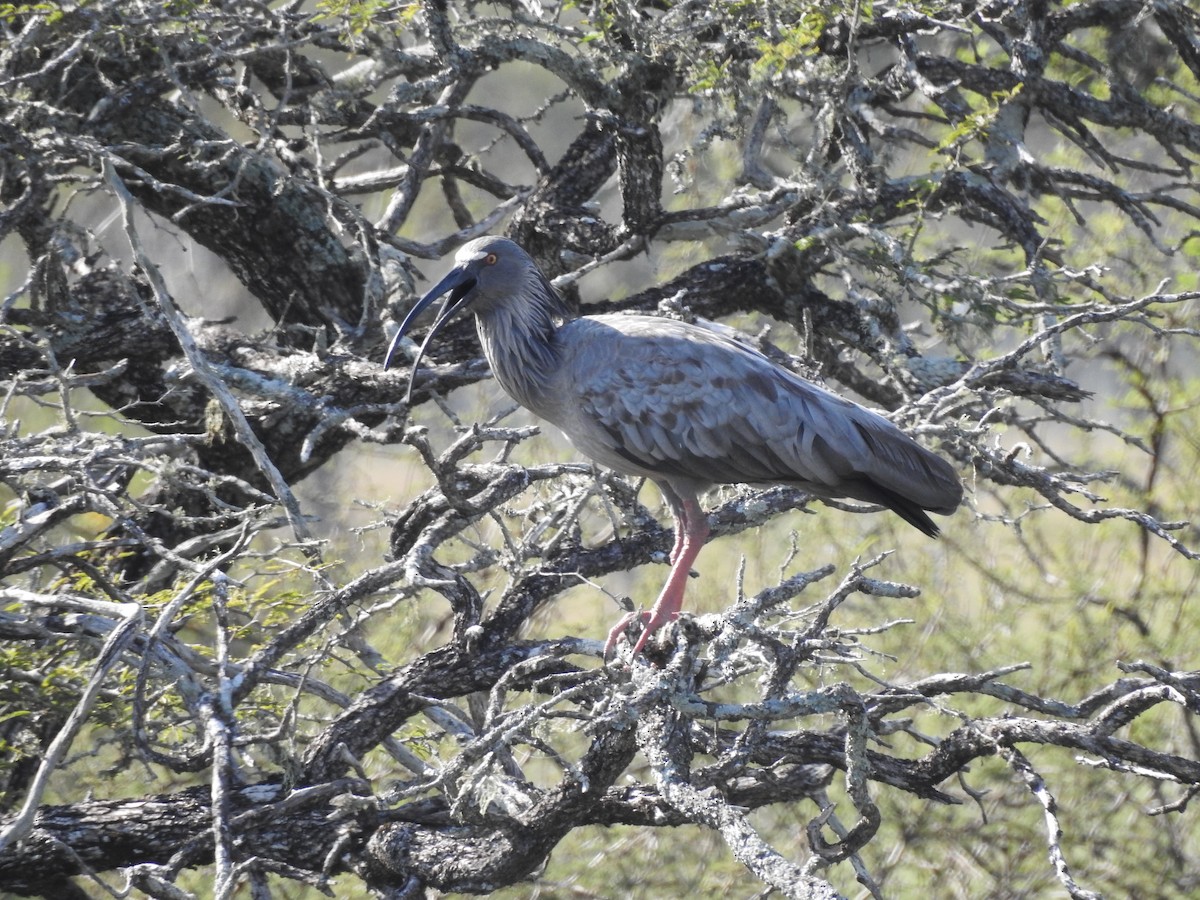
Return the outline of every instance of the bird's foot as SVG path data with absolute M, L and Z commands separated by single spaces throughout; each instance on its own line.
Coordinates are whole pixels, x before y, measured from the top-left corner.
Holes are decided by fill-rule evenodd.
M 611 656 L 620 638 L 624 635 L 629 624 L 636 619 L 643 621 L 643 629 L 632 651 L 632 656 L 636 657 L 642 650 L 651 636 L 658 630 L 678 618 L 679 611 L 660 610 L 657 606 L 650 611 L 632 612 L 625 614 L 609 632 L 604 646 L 603 657 L 606 661 Z
M 609 632 L 603 650 L 603 659 L 606 660 L 612 655 L 619 640 L 624 633 L 627 626 L 635 617 L 648 615 L 645 613 L 637 613 L 631 612 L 624 615 Z

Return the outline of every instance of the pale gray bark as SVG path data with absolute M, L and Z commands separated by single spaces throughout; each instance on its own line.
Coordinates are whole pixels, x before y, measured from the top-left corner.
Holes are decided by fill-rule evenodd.
M 1076 703 L 1038 696 L 1003 681 L 1015 671 L 945 673 L 857 690 L 821 668 L 824 689 L 803 687 L 821 666 L 858 672 L 862 648 L 837 622 L 847 598 L 914 596 L 866 562 L 827 587 L 833 566 L 796 575 L 715 615 L 682 620 L 674 642 L 632 666 L 592 667 L 598 640 L 525 640 L 520 629 L 571 586 L 662 559 L 673 540 L 629 487 L 576 464 L 518 465 L 511 454 L 534 430 L 494 421 L 460 431 L 447 446 L 406 421 L 407 371 L 381 368 L 388 332 L 419 290 L 418 271 L 477 234 L 501 230 L 522 244 L 574 305 L 590 272 L 634 279 L 642 255 L 686 245 L 692 255 L 675 277 L 585 304 L 584 312 L 638 309 L 693 319 L 759 312 L 781 323 L 782 340 L 756 339 L 773 359 L 881 406 L 984 487 L 1028 489 L 1054 511 L 1086 523 L 1123 520 L 1134 537 L 1196 560 L 1195 525 L 1103 498 L 1113 472 L 1091 470 L 1060 435 L 1105 431 L 1152 455 L 1156 447 L 1076 409 L 1091 389 L 1066 370 L 1072 348 L 1131 335 L 1152 345 L 1200 337 L 1186 313 L 1200 297 L 1157 282 L 1196 228 L 1197 98 L 1178 77 L 1200 78 L 1200 18 L 1187 0 L 918 4 L 831 4 L 819 20 L 777 3 L 397 4 L 361 21 L 287 4 L 198 3 L 185 14 L 154 3 L 103 0 L 60 10 L 33 8 L 0 15 L 0 249 L 26 266 L 0 307 L 0 476 L 13 509 L 0 530 L 0 635 L 31 661 L 7 667 L 0 719 L 3 831 L 0 891 L 77 897 L 87 876 L 173 898 L 181 870 L 208 865 L 219 896 L 275 874 L 321 889 L 348 872 L 382 896 L 419 896 L 424 888 L 482 893 L 532 877 L 564 836 L 583 825 L 708 826 L 753 875 L 791 897 L 833 897 L 829 868 L 848 864 L 867 891 L 882 895 L 861 853 L 879 829 L 878 790 L 904 791 L 915 805 L 962 802 L 954 779 L 981 757 L 1003 758 L 1045 819 L 1048 869 L 1071 896 L 1093 895 L 1077 878 L 1056 810 L 1067 801 L 1019 748 L 1047 744 L 1080 753 L 1085 763 L 1179 789 L 1157 812 L 1182 813 L 1200 782 L 1197 758 L 1132 738 L 1128 726 L 1171 706 L 1195 728 L 1200 678 L 1141 662 Z M 389 518 L 391 554 L 341 577 L 310 532 L 292 489 L 360 443 L 384 444 L 423 463 L 433 484 Z M 78 724 L 42 679 L 59 666 L 127 673 L 80 707 L 124 770 L 170 773 L 194 786 L 47 805 L 41 796 Z M 171 296 L 150 238 L 207 249 L 273 325 L 253 335 L 235 321 L 185 317 L 211 298 Z M 454 636 L 397 666 L 366 643 L 372 619 L 428 590 L 447 601 Z M 1040 197 L 1059 197 L 1083 234 L 1091 216 L 1115 216 L 1151 257 L 1130 260 L 1145 289 L 1115 288 L 1083 241 L 1067 241 L 1033 209 Z M 264 625 L 236 617 L 237 576 L 279 559 L 304 578 L 303 608 Z M 420 406 L 489 375 L 466 322 L 436 341 L 414 396 Z M 812 499 L 778 487 L 722 498 L 708 519 L 717 538 L 760 526 Z M 805 852 L 770 846 L 746 811 L 798 802 L 811 814 Z M 1009 715 L 973 716 L 937 740 L 912 732 L 911 715 L 969 697 L 1006 703 Z M 455 735 L 430 759 L 395 737 L 407 728 Z M 623 530 L 616 536 L 582 535 L 582 510 L 603 509 Z M 367 686 L 350 695 L 326 680 L 323 665 L 338 658 Z M 518 760 L 522 746 L 549 760 L 557 780 L 537 783 Z M 53 408 L 52 425 L 18 426 L 18 399 Z M 112 410 L 125 434 L 92 425 L 84 391 Z M 509 579 L 484 602 L 476 573 L 503 566 Z M 988 256 L 958 253 L 963 245 L 1015 248 L 995 272 Z M 1044 466 L 996 442 L 1000 430 L 1046 455 Z M 1066 140 L 1092 163 L 1069 168 L 1047 150 Z M 917 757 L 891 751 L 886 736 L 905 733 L 928 749 Z M 70 531 L 87 514 L 112 524 L 86 541 Z M 476 525 L 503 524 L 503 546 L 479 546 Z M 122 620 L 127 604 L 155 605 L 159 619 Z M 523 530 L 499 520 L 517 500 L 528 503 Z M 850 799 L 834 814 L 826 788 L 835 782 Z M 732 177 L 715 161 L 721 142 L 732 148 Z M 509 99 L 536 93 L 532 111 L 514 112 Z M 636 779 L 629 766 L 639 750 L 652 771 Z

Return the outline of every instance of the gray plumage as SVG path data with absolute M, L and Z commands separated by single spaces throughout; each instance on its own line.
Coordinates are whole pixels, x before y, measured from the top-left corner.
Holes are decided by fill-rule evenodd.
M 851 498 L 888 507 L 929 536 L 939 532 L 925 511 L 952 514 L 962 499 L 962 486 L 953 468 L 876 413 L 825 390 L 780 367 L 749 346 L 717 330 L 661 318 L 636 315 L 573 317 L 531 258 L 516 243 L 496 236 L 468 242 L 458 251 L 455 268 L 412 309 L 389 348 L 388 359 L 417 316 L 439 296 L 450 293 L 413 365 L 414 372 L 431 338 L 449 320 L 467 307 L 474 313 L 481 342 L 497 381 L 517 402 L 560 428 L 580 452 L 621 473 L 647 477 L 659 484 L 678 522 L 672 575 L 634 652 L 640 649 L 651 631 L 677 616 L 687 572 L 676 571 L 696 555 L 709 530 L 696 496 L 710 485 L 724 483 L 791 484 L 824 498 Z M 629 616 L 610 634 L 609 649 L 623 630 Z

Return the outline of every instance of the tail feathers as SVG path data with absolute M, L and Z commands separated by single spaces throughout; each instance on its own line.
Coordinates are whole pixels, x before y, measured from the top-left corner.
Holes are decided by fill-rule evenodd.
M 885 492 L 891 496 L 886 496 L 880 501 L 907 522 L 930 537 L 935 538 L 939 536 L 941 530 L 932 520 L 923 508 L 892 492 Z
M 874 482 L 866 482 L 849 489 L 849 485 L 844 488 L 844 495 L 866 502 L 879 504 L 889 509 L 913 526 L 930 537 L 935 538 L 940 534 L 940 529 L 933 521 L 921 505 L 891 489 Z
M 866 461 L 858 461 L 859 477 L 869 488 L 882 494 L 878 500 L 927 533 L 927 528 L 910 517 L 909 512 L 930 525 L 934 534 L 938 531 L 921 509 L 949 515 L 961 504 L 963 490 L 961 481 L 954 469 L 946 460 L 916 443 L 908 436 L 886 423 L 886 427 L 872 429 L 855 420 L 854 427 L 871 452 Z

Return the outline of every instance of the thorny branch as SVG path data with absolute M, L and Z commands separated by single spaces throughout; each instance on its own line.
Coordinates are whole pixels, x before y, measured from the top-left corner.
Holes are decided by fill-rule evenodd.
M 448 393 L 488 376 L 469 323 L 443 333 L 417 379 L 413 410 L 399 400 L 410 373 L 381 371 L 381 350 L 431 265 L 470 238 L 499 228 L 523 243 L 580 312 L 634 310 L 758 329 L 746 338 L 782 365 L 858 394 L 958 463 L 973 492 L 955 521 L 1002 522 L 1038 565 L 1036 522 L 1120 523 L 1140 545 L 1138 599 L 1162 549 L 1187 565 L 1198 557 L 1193 507 L 1164 491 L 1173 424 L 1195 401 L 1169 392 L 1196 352 L 1191 257 L 1196 247 L 1200 18 L 1187 2 L 863 4 L 462 4 L 375 5 L 365 20 L 335 4 L 165 6 L 104 0 L 71 8 L 0 10 L 0 250 L 18 271 L 0 303 L 0 634 L 6 643 L 0 691 L 0 890 L 70 897 L 81 874 L 110 892 L 182 898 L 182 870 L 210 865 L 215 896 L 263 890 L 268 872 L 324 891 L 349 872 L 379 894 L 487 890 L 535 877 L 562 839 L 583 825 L 707 826 L 752 874 L 787 897 L 832 897 L 853 879 L 876 897 L 889 895 L 888 816 L 984 796 L 981 760 L 1002 760 L 1040 812 L 1051 870 L 1071 897 L 1095 897 L 1067 815 L 1077 785 L 1041 753 L 1154 787 L 1157 816 L 1183 819 L 1200 784 L 1200 678 L 1192 664 L 1104 661 L 1057 698 L 1023 662 L 949 673 L 924 655 L 891 676 L 876 645 L 908 625 L 918 586 L 884 579 L 897 556 L 795 571 L 797 537 L 775 584 L 748 594 L 741 579 L 719 613 L 685 617 L 641 658 L 598 667 L 599 641 L 541 619 L 571 589 L 645 605 L 620 575 L 662 562 L 673 541 L 644 494 L 581 463 L 552 461 L 533 426 L 497 414 L 478 427 Z M 715 541 L 763 528 L 816 499 L 783 487 L 722 490 L 708 505 Z M 375 519 L 355 533 L 314 513 L 352 500 L 331 472 L 379 466 L 379 447 L 421 470 L 411 489 L 390 475 L 355 490 Z M 1144 479 L 1091 456 L 1081 437 L 1113 438 L 1151 468 Z M 257 335 L 212 305 L 228 282 L 271 322 Z M 794 808 L 804 848 L 777 839 L 749 812 Z M 1135 415 L 1110 415 L 1111 359 L 1141 399 Z M 47 789 L 60 772 L 80 779 L 96 797 L 45 805 Z M 114 780 L 131 771 L 162 780 L 143 795 Z M 1070 604 L 1104 603 L 1081 589 Z

